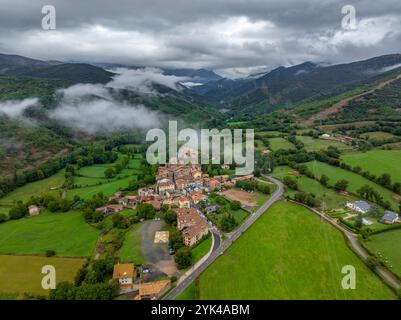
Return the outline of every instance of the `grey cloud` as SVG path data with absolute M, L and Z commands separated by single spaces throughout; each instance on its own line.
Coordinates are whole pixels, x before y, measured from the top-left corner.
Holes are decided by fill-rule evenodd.
M 234 70 L 249 70 L 270 68 L 311 60 L 316 62 L 327 61 L 334 63 L 368 58 L 375 55 L 401 52 L 400 34 L 401 0 L 285 0 L 281 1 L 263 0 L 201 0 L 197 1 L 177 0 L 123 0 L 116 2 L 101 0 L 74 1 L 48 0 L 31 1 L 25 0 L 2 0 L 2 9 L 0 13 L 0 51 L 25 55 L 46 59 L 77 60 L 89 62 L 107 62 L 164 67 L 212 68 L 227 74 L 235 74 Z M 359 32 L 341 33 L 341 7 L 346 4 L 355 5 L 357 21 L 362 24 Z M 40 30 L 41 10 L 43 4 L 54 4 L 57 10 L 57 31 Z M 376 21 L 376 30 L 365 26 L 368 21 Z

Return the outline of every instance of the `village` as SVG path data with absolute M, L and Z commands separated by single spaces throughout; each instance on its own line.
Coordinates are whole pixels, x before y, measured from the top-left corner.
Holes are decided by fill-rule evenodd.
M 212 176 L 202 172 L 200 165 L 188 165 L 180 163 L 159 166 L 156 178 L 156 183 L 152 186 L 138 189 L 137 194 L 125 195 L 121 192 L 117 192 L 112 196 L 108 198 L 108 204 L 95 210 L 102 213 L 106 216 L 128 209 L 134 209 L 141 204 L 147 204 L 152 206 L 157 213 L 163 206 L 171 208 L 176 213 L 176 227 L 181 232 L 184 245 L 188 247 L 193 247 L 208 234 L 211 228 L 218 229 L 206 217 L 204 213 L 211 214 L 216 213 L 220 207 L 208 198 L 211 193 L 234 188 L 236 181 L 252 180 L 254 175 L 235 177 L 231 178 L 228 174 Z M 133 298 L 137 300 L 156 299 L 162 296 L 171 286 L 171 281 L 167 279 L 141 283 L 138 267 L 131 263 L 119 263 L 114 266 L 113 280 L 118 281 L 121 293 L 135 292 Z M 169 231 L 159 230 L 154 233 L 154 244 L 169 244 Z M 229 165 L 221 165 L 222 169 L 228 169 Z M 170 247 L 170 254 L 174 253 Z

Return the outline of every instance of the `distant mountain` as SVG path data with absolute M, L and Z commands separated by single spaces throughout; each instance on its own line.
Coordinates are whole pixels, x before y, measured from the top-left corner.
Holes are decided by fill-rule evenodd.
M 71 81 L 77 83 L 105 83 L 109 82 L 114 74 L 103 69 L 93 66 L 89 64 L 67 63 L 68 64 L 59 64 L 50 66 L 29 72 L 25 73 L 24 75 L 40 78 L 51 79 L 61 79 Z
M 38 69 L 48 67 L 50 64 L 47 62 L 39 60 L 29 58 L 17 55 L 12 55 L 0 54 L 0 74 L 5 74 L 14 75 L 23 74 L 28 71 L 32 71 Z
M 106 71 L 101 68 L 93 66 L 89 64 L 75 63 L 64 63 L 57 61 L 43 61 L 16 55 L 10 55 L 0 54 L 0 75 L 21 76 L 26 76 L 39 78 L 65 80 L 77 83 L 105 83 L 110 81 L 113 73 Z
M 401 60 L 401 54 L 392 54 L 352 63 L 327 66 L 319 66 L 310 62 L 286 68 L 282 67 L 275 69 L 263 76 L 256 79 L 233 81 L 228 81 L 225 86 L 218 83 L 209 83 L 204 86 L 196 87 L 191 90 L 194 98 L 216 103 L 224 100 L 224 107 L 230 109 L 237 115 L 243 115 L 247 118 L 260 114 L 271 112 L 279 108 L 290 108 L 305 100 L 323 99 L 352 89 L 361 84 L 360 82 L 378 75 L 400 64 Z

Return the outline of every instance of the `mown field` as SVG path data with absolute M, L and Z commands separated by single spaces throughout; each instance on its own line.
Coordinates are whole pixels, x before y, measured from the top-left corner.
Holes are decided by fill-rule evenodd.
M 53 188 L 58 188 L 63 184 L 64 180 L 64 170 L 61 170 L 56 174 L 48 178 L 31 183 L 25 185 L 13 191 L 2 198 L 0 198 L 0 205 L 9 205 L 19 200 L 25 201 L 30 199 L 31 196 L 37 196 L 47 192 L 57 192 L 57 190 L 50 190 Z
M 136 224 L 126 233 L 123 245 L 118 254 L 120 261 L 124 263 L 129 262 L 133 263 L 137 265 L 145 264 L 145 259 L 141 249 L 141 238 L 142 234 L 141 230 L 142 224 Z
M 3 297 L 14 298 L 23 298 L 23 293 L 29 293 L 37 295 L 47 295 L 49 291 L 42 288 L 41 283 L 42 280 L 45 275 L 41 273 L 42 267 L 46 265 L 51 265 L 55 267 L 56 271 L 56 282 L 59 283 L 65 281 L 73 281 L 77 272 L 85 262 L 85 259 L 77 258 L 67 258 L 51 257 L 51 258 L 36 256 L 26 256 L 4 255 L 0 255 L 0 300 Z
M 272 151 L 276 151 L 280 149 L 295 149 L 295 147 L 292 143 L 285 139 L 280 137 L 276 137 L 278 138 L 273 138 L 269 139 L 270 148 Z
M 369 241 L 365 244 L 376 254 L 380 253 L 384 259 L 388 259 L 388 266 L 390 270 L 391 270 L 401 278 L 401 230 L 401 229 L 388 231 L 371 236 Z
M 313 179 L 307 177 L 303 175 L 291 175 L 287 173 L 294 170 L 289 167 L 285 166 L 275 167 L 273 174 L 277 179 L 283 180 L 287 176 L 291 177 L 297 181 L 299 189 L 299 191 L 292 190 L 288 188 L 286 188 L 285 194 L 292 197 L 298 192 L 301 191 L 315 194 L 318 200 L 324 203 L 324 208 L 329 210 L 336 209 L 344 207 L 347 202 L 357 200 L 357 198 L 350 196 L 345 196 L 338 193 L 332 189 L 327 188 L 323 186 L 317 181 Z
M 9 221 L 0 225 L 0 253 L 23 254 L 43 254 L 48 250 L 54 250 L 58 256 L 73 257 L 90 256 L 94 248 L 99 231 L 85 223 L 82 213 L 74 211 L 63 213 L 57 213 L 43 212 L 39 216 Z
M 311 152 L 326 149 L 330 146 L 335 147 L 341 150 L 351 149 L 351 147 L 341 142 L 337 141 L 328 140 L 322 139 L 315 139 L 309 136 L 296 136 L 296 139 L 302 142 L 305 146 L 306 151 Z
M 199 297 L 193 297 L 196 292 L 194 284 L 178 298 L 223 299 L 394 299 L 396 295 L 369 270 L 366 266 L 347 246 L 341 233 L 330 225 L 322 221 L 310 211 L 298 205 L 286 202 L 279 202 L 274 205 L 219 258 L 199 277 Z M 341 281 L 344 276 L 341 272 L 343 265 L 353 265 L 357 271 L 357 284 L 355 290 L 344 290 L 341 286 Z
M 194 264 L 197 262 L 204 256 L 208 253 L 211 247 L 212 243 L 212 237 L 209 232 L 209 234 L 208 237 L 206 239 L 202 240 L 202 242 L 196 245 L 192 250 L 192 263 Z
M 349 182 L 348 191 L 355 193 L 365 184 L 371 186 L 381 194 L 385 200 L 388 200 L 391 204 L 394 210 L 398 207 L 398 196 L 392 192 L 369 180 L 359 175 L 349 171 L 323 163 L 317 161 L 313 161 L 306 164 L 311 171 L 319 178 L 324 174 L 330 178 L 329 185 L 334 185 L 338 180 L 345 179 Z
M 359 166 L 361 167 L 363 171 L 367 171 L 378 176 L 382 174 L 386 173 L 390 174 L 393 182 L 401 182 L 401 170 L 400 166 L 401 154 L 401 150 L 379 150 L 375 149 L 362 153 L 353 153 L 345 154 L 341 156 L 341 160 L 347 164 L 351 165 L 352 167 Z

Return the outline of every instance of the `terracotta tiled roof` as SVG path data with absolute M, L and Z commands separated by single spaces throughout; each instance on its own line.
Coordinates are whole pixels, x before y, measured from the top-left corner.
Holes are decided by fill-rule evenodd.
M 135 268 L 133 264 L 117 264 L 115 265 L 114 266 L 113 275 L 113 279 L 128 278 L 133 278 L 135 274 Z

